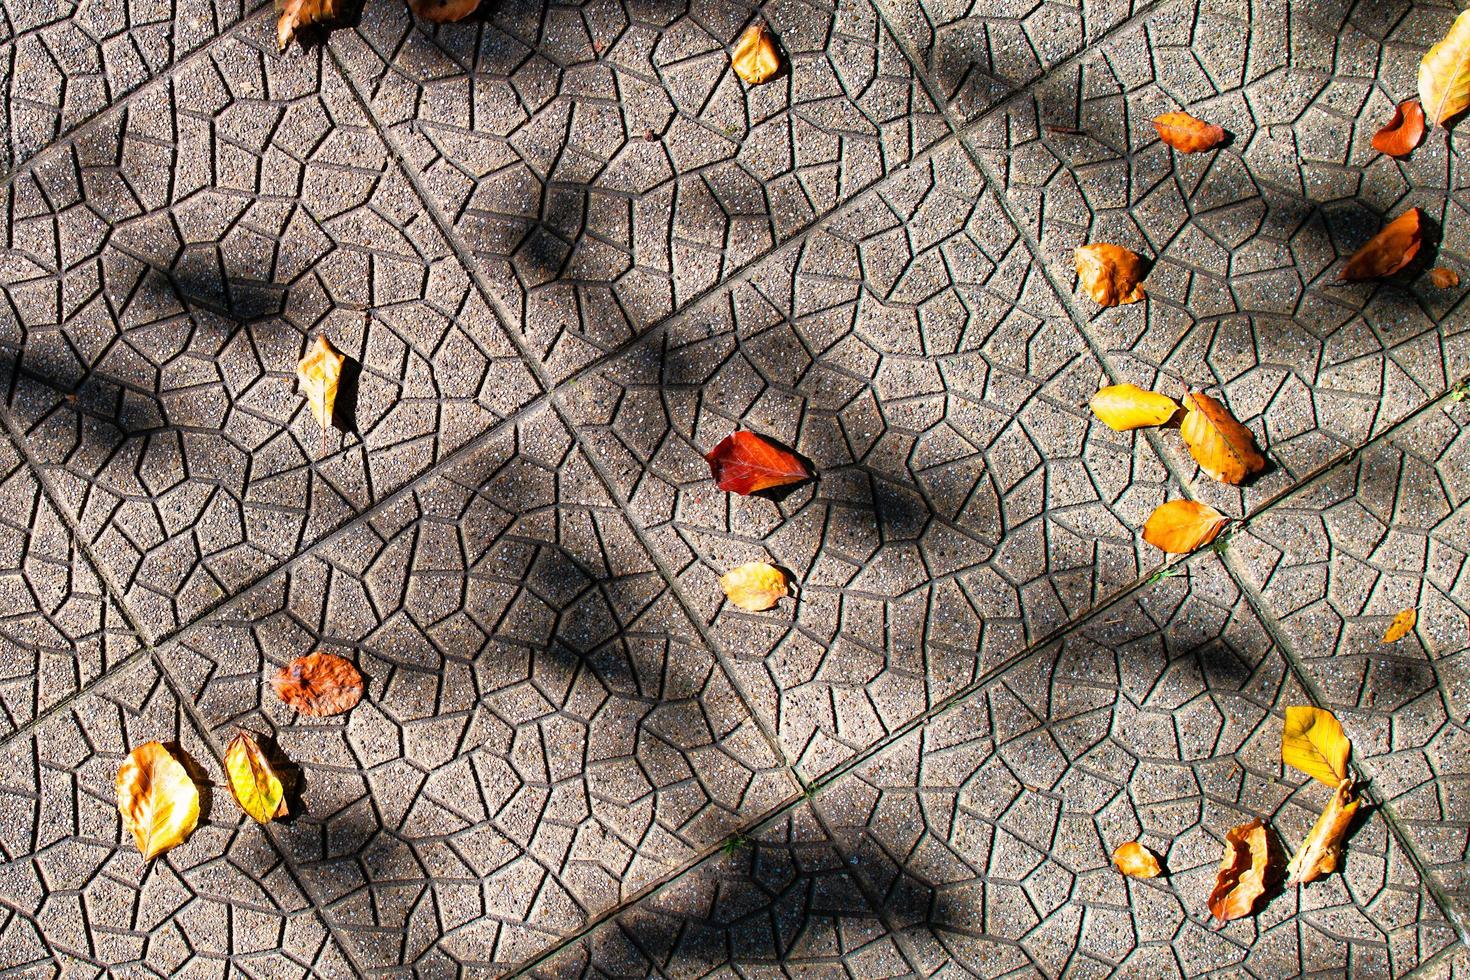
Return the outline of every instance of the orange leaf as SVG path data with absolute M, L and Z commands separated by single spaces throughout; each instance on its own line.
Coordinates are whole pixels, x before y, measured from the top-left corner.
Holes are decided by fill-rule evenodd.
M 276 6 L 280 13 L 277 26 L 277 37 L 279 48 L 282 52 L 287 47 L 299 28 L 341 19 L 345 11 L 346 0 L 277 0 Z
M 757 22 L 750 25 L 737 41 L 731 57 L 732 66 L 741 79 L 751 85 L 758 85 L 774 77 L 781 67 L 781 60 L 772 36 L 765 22 Z
M 1328 804 L 1303 843 L 1287 865 L 1287 884 L 1306 883 L 1337 869 L 1341 854 L 1343 837 L 1355 816 L 1361 800 L 1354 797 L 1352 779 L 1344 779 L 1339 782 Z
M 1411 608 L 1402 611 L 1395 615 L 1384 635 L 1382 642 L 1386 644 L 1394 643 L 1401 639 L 1414 629 L 1417 621 L 1417 610 Z
M 117 804 L 124 827 L 133 834 L 138 849 L 146 861 L 183 842 L 196 827 L 199 814 L 199 794 L 196 786 L 181 762 L 160 742 L 150 741 L 134 749 L 119 767 L 115 781 Z
M 1144 298 L 1145 293 L 1140 283 L 1144 273 L 1143 260 L 1137 253 L 1118 245 L 1107 243 L 1095 243 L 1076 248 L 1074 255 L 1076 270 L 1080 283 L 1089 296 L 1101 306 L 1108 307 L 1136 302 Z
M 1455 271 L 1447 267 L 1442 266 L 1434 268 L 1431 272 L 1431 280 L 1434 286 L 1441 289 L 1452 288 L 1459 285 L 1460 277 Z
M 1227 833 L 1224 850 L 1215 885 L 1208 899 L 1209 910 L 1221 924 L 1251 914 L 1256 902 L 1265 891 L 1271 871 L 1271 846 L 1268 828 L 1257 818 L 1248 823 L 1235 827 Z
M 1252 432 L 1233 417 L 1227 409 L 1212 397 L 1198 391 L 1185 396 L 1184 405 L 1187 411 L 1180 430 L 1192 456 L 1203 471 L 1220 482 L 1236 485 L 1265 468 L 1266 460 L 1258 450 Z
M 1392 275 L 1407 266 L 1417 254 L 1422 244 L 1423 230 L 1423 214 L 1418 207 L 1413 207 L 1389 223 L 1353 254 L 1338 275 L 1341 281 L 1363 281 Z
M 460 21 L 478 8 L 480 0 L 410 0 L 410 5 L 415 15 L 432 23 L 447 23 Z
M 705 456 L 719 489 L 747 496 L 757 491 L 798 482 L 810 478 L 810 473 L 803 462 L 793 453 L 750 431 L 738 430 L 727 437 Z
M 1157 858 L 1152 852 L 1136 841 L 1130 841 L 1121 845 L 1113 851 L 1112 859 L 1113 863 L 1120 873 L 1132 877 L 1146 879 L 1156 877 L 1161 873 L 1161 867 Z
M 1213 508 L 1198 502 L 1186 500 L 1176 500 L 1165 503 L 1154 510 L 1145 525 L 1143 532 L 1144 540 L 1169 553 L 1188 553 L 1211 542 L 1228 522 L 1228 518 Z
M 274 690 L 282 701 L 303 714 L 317 716 L 327 716 L 343 713 L 357 704 L 363 693 L 364 686 L 361 674 L 352 663 L 338 656 L 322 652 L 315 652 L 295 659 L 279 671 L 273 681 Z
M 1388 124 L 1379 130 L 1372 139 L 1373 148 L 1384 154 L 1396 157 L 1407 156 L 1421 141 L 1425 132 L 1425 118 L 1423 109 L 1417 100 L 1409 100 L 1399 104 Z
M 1162 114 L 1155 118 L 1153 123 L 1161 139 L 1179 152 L 1192 153 L 1213 149 L 1226 139 L 1223 127 L 1205 122 L 1185 112 L 1179 111 Z
M 1171 419 L 1180 407 L 1172 398 L 1155 392 L 1145 390 L 1131 384 L 1119 384 L 1102 388 L 1091 399 L 1089 406 L 1097 418 L 1116 431 L 1126 431 L 1142 427 L 1160 425 Z
M 742 610 L 751 611 L 763 611 L 774 607 L 780 599 L 790 594 L 785 574 L 780 569 L 765 562 L 753 562 L 736 567 L 719 578 L 719 584 L 732 603 Z

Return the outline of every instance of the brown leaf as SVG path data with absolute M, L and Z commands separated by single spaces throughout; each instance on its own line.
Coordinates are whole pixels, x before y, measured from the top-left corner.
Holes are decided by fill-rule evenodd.
M 737 41 L 731 59 L 734 70 L 747 84 L 758 85 L 774 77 L 780 69 L 781 61 L 774 39 L 765 23 L 759 21 L 750 25 Z
M 1343 838 L 1356 814 L 1361 801 L 1354 796 L 1352 779 L 1343 779 L 1337 786 L 1327 806 L 1321 814 L 1301 846 L 1293 856 L 1287 866 L 1287 884 L 1307 883 L 1335 870 L 1341 857 Z
M 1095 243 L 1076 248 L 1074 255 L 1075 267 L 1082 288 L 1098 304 L 1105 307 L 1134 303 L 1144 298 L 1145 292 L 1140 283 L 1144 273 L 1143 260 L 1138 254 L 1124 247 L 1109 243 Z
M 1264 894 L 1272 872 L 1270 830 L 1257 818 L 1250 822 L 1233 828 L 1227 835 L 1215 885 L 1208 899 L 1209 910 L 1221 924 L 1251 914 L 1257 900 Z
M 1184 406 L 1187 411 L 1180 430 L 1181 436 L 1189 447 L 1192 456 L 1203 471 L 1220 482 L 1236 485 L 1265 468 L 1266 460 L 1257 448 L 1253 434 L 1215 399 L 1200 392 L 1194 392 L 1184 397 Z
M 790 594 L 786 575 L 780 569 L 765 562 L 753 562 L 736 567 L 720 577 L 719 584 L 730 601 L 739 608 L 748 611 L 762 611 L 774 607 L 780 599 Z
M 1470 106 L 1470 10 L 1460 13 L 1443 39 L 1431 47 L 1422 58 L 1418 78 L 1418 89 L 1421 103 L 1428 119 L 1432 124 L 1441 126 Z
M 1460 277 L 1455 271 L 1447 267 L 1440 266 L 1431 270 L 1431 280 L 1434 286 L 1441 289 L 1452 288 L 1459 285 Z
M 1136 841 L 1129 841 L 1116 848 L 1112 856 L 1112 862 L 1120 873 L 1132 877 L 1146 879 L 1156 877 L 1161 873 L 1161 867 L 1157 858 L 1152 852 Z
M 1327 786 L 1334 787 L 1348 776 L 1347 764 L 1350 756 L 1351 744 L 1340 723 L 1333 713 L 1327 710 L 1310 706 L 1288 706 L 1285 710 L 1285 720 L 1282 739 L 1282 758 L 1284 763 L 1308 775 Z
M 1161 139 L 1176 150 L 1183 153 L 1194 153 L 1212 149 L 1225 140 L 1226 133 L 1222 127 L 1207 123 L 1185 112 L 1178 111 L 1162 114 L 1154 119 L 1153 123 Z
M 293 660 L 279 671 L 273 680 L 273 686 L 278 698 L 304 715 L 327 716 L 343 713 L 357 704 L 363 694 L 364 686 L 361 674 L 352 663 L 338 656 L 322 652 L 314 652 Z
M 478 8 L 481 0 L 410 0 L 410 5 L 415 15 L 432 23 L 445 23 L 456 22 L 468 16 Z
M 199 814 L 199 794 L 196 786 L 183 765 L 159 742 L 151 741 L 135 748 L 123 762 L 116 775 L 117 805 L 124 827 L 133 834 L 138 849 L 147 860 L 183 842 L 195 828 Z
M 1142 427 L 1160 425 L 1168 421 L 1178 411 L 1179 406 L 1172 398 L 1155 392 L 1145 390 L 1131 384 L 1118 384 L 1102 388 L 1091 399 L 1089 407 L 1097 418 L 1116 431 L 1126 431 Z
M 259 823 L 267 823 L 276 818 L 288 815 L 283 783 L 251 733 L 241 731 L 228 744 L 224 763 L 228 782 L 233 796 L 244 811 Z
M 1399 104 L 1388 124 L 1376 132 L 1372 139 L 1373 148 L 1389 156 L 1400 157 L 1408 155 L 1421 141 L 1425 132 L 1425 119 L 1423 109 L 1417 100 L 1409 100 Z
M 1395 615 L 1383 637 L 1382 642 L 1388 644 L 1397 642 L 1414 629 L 1417 621 L 1417 609 L 1410 608 L 1402 611 Z
M 1338 275 L 1341 281 L 1363 281 L 1392 275 L 1407 266 L 1417 254 L 1422 244 L 1423 232 L 1423 214 L 1418 207 L 1413 207 L 1389 223 L 1353 254 Z
M 314 416 L 322 429 L 322 452 L 326 452 L 328 431 L 331 426 L 341 372 L 345 357 L 334 349 L 329 340 L 323 335 L 318 335 L 310 350 L 297 364 L 297 376 Z
M 348 0 L 277 0 L 276 6 L 280 14 L 277 26 L 277 38 L 280 51 L 284 51 L 300 28 L 340 19 L 345 11 Z
M 750 431 L 737 430 L 718 444 L 706 457 L 719 489 L 746 495 L 765 489 L 795 483 L 809 478 L 810 474 L 805 465 L 795 454 Z
M 1143 531 L 1144 540 L 1166 552 L 1180 554 L 1191 552 L 1213 541 L 1228 522 L 1228 518 L 1210 506 L 1190 500 L 1176 500 L 1167 502 L 1155 509 L 1147 521 Z

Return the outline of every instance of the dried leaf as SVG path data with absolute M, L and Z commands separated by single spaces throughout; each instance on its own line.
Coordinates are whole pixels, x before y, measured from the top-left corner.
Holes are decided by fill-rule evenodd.
M 244 811 L 258 822 L 264 824 L 288 814 L 283 784 L 253 736 L 243 731 L 235 736 L 228 745 L 224 762 L 230 788 L 236 800 Z
M 284 51 L 300 28 L 340 19 L 345 12 L 348 0 L 277 0 L 276 6 L 280 14 L 277 26 L 277 38 L 280 51 Z
M 1440 266 L 1431 270 L 1431 280 L 1434 286 L 1441 289 L 1452 288 L 1459 285 L 1460 277 L 1455 271 L 1447 267 Z
M 1351 749 L 1351 744 L 1340 723 L 1330 711 L 1310 706 L 1290 706 L 1285 709 L 1285 723 L 1282 739 L 1282 758 L 1284 763 L 1297 769 L 1327 786 L 1336 788 L 1348 776 L 1347 765 Z
M 705 456 L 719 489 L 745 495 L 761 490 L 802 481 L 809 478 L 810 474 L 805 465 L 795 454 L 750 431 L 737 430 L 721 442 Z
M 1413 207 L 1389 223 L 1353 254 L 1338 275 L 1341 281 L 1364 281 L 1391 275 L 1401 270 L 1413 260 L 1422 245 L 1423 233 L 1423 213 L 1419 208 Z
M 774 607 L 780 599 L 790 594 L 785 572 L 765 562 L 753 562 L 736 567 L 720 577 L 719 584 L 730 601 L 739 608 L 748 611 L 762 611 Z
M 1222 126 L 1206 123 L 1186 112 L 1178 111 L 1162 114 L 1154 119 L 1153 123 L 1161 139 L 1176 150 L 1183 153 L 1193 153 L 1213 149 L 1224 141 L 1226 134 Z
M 183 842 L 195 828 L 199 814 L 199 794 L 196 786 L 183 765 L 159 742 L 151 741 L 135 748 L 123 762 L 116 775 L 117 803 L 124 827 L 133 834 L 138 849 L 147 860 Z
M 1409 100 L 1399 104 L 1388 124 L 1376 132 L 1372 140 L 1373 148 L 1389 156 L 1400 157 L 1407 156 L 1421 141 L 1425 132 L 1425 121 L 1423 107 L 1415 100 Z
M 1268 828 L 1257 818 L 1228 831 L 1216 882 L 1208 901 L 1210 911 L 1219 922 L 1224 923 L 1250 914 L 1256 902 L 1265 891 L 1271 871 L 1271 849 Z
M 1179 554 L 1188 553 L 1213 541 L 1228 522 L 1228 518 L 1210 506 L 1195 501 L 1176 500 L 1167 502 L 1155 509 L 1147 521 L 1143 531 L 1144 540 L 1166 552 Z
M 1253 434 L 1215 399 L 1199 391 L 1185 396 L 1184 405 L 1187 411 L 1180 430 L 1181 436 L 1189 447 L 1192 456 L 1203 471 L 1220 482 L 1236 485 L 1265 468 L 1267 462 L 1258 449 Z
M 337 715 L 351 709 L 361 698 L 364 686 L 361 674 L 352 663 L 339 656 L 322 652 L 315 652 L 295 659 L 279 671 L 273 681 L 273 686 L 278 697 L 285 703 L 303 714 L 317 716 Z
M 1343 838 L 1356 814 L 1361 801 L 1354 796 L 1352 780 L 1344 778 L 1337 786 L 1327 806 L 1321 814 L 1301 846 L 1293 856 L 1287 866 L 1287 884 L 1307 883 L 1336 870 L 1341 856 Z
M 410 0 L 410 6 L 416 16 L 433 23 L 448 23 L 460 21 L 475 11 L 480 4 L 480 0 Z
M 322 429 L 322 449 L 325 454 L 327 434 L 332 421 L 341 372 L 345 357 L 336 351 L 324 335 L 318 335 L 315 342 L 305 357 L 299 361 L 297 369 L 298 379 L 309 402 L 312 412 Z
M 1146 879 L 1156 877 L 1161 873 L 1161 867 L 1157 858 L 1152 852 L 1136 841 L 1130 841 L 1121 845 L 1113 852 L 1112 861 L 1119 872 L 1127 876 Z
M 1417 621 L 1417 609 L 1410 608 L 1402 611 L 1395 615 L 1383 637 L 1382 642 L 1388 644 L 1397 642 L 1413 630 Z
M 1097 418 L 1116 431 L 1126 431 L 1142 427 L 1159 425 L 1169 421 L 1180 407 L 1172 398 L 1155 392 L 1145 390 L 1131 384 L 1120 384 L 1105 387 L 1099 390 L 1090 401 L 1090 408 Z
M 750 25 L 737 41 L 731 57 L 732 66 L 741 79 L 751 85 L 758 85 L 774 77 L 781 68 L 781 59 L 770 31 L 765 22 L 757 22 Z
M 1137 253 L 1118 245 L 1107 243 L 1095 243 L 1076 248 L 1074 255 L 1075 265 L 1080 284 L 1090 297 L 1101 306 L 1108 307 L 1136 302 L 1144 298 L 1145 293 L 1140 283 L 1144 274 L 1143 260 Z
M 1418 76 L 1418 89 L 1421 103 L 1430 124 L 1442 126 L 1470 106 L 1470 10 L 1460 13 L 1443 39 L 1431 47 L 1423 57 Z

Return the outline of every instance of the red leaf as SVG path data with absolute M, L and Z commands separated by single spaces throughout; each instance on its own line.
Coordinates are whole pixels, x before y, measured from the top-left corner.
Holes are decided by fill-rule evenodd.
M 1423 109 L 1417 100 L 1408 100 L 1398 105 L 1389 123 L 1379 130 L 1372 139 L 1373 148 L 1384 154 L 1396 157 L 1406 156 L 1419 144 L 1425 133 L 1425 117 Z
M 272 682 L 277 696 L 284 702 L 304 715 L 327 716 L 343 713 L 357 704 L 363 693 L 364 688 L 362 675 L 351 662 L 333 654 L 318 651 L 294 659 L 277 673 Z
M 811 474 L 801 460 L 791 452 L 750 431 L 736 430 L 705 456 L 719 489 L 745 495 L 764 489 L 798 482 L 810 478 Z

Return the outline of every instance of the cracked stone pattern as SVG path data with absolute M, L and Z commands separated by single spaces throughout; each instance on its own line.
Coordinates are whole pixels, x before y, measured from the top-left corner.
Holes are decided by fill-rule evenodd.
M 481 272 L 552 378 L 559 379 L 658 320 L 910 159 L 948 131 L 868 0 L 839 3 L 775 0 L 755 8 L 722 0 L 646 3 L 603 1 L 550 5 L 514 0 L 496 4 L 482 23 L 431 28 L 412 23 L 405 7 L 366 19 L 361 33 L 340 33 L 331 41 L 432 198 L 473 253 Z M 768 20 L 788 59 L 788 73 L 752 89 L 730 69 L 728 49 L 745 25 L 757 17 Z
M 1434 409 L 1264 512 L 1239 538 L 1238 553 L 1304 667 L 1352 738 L 1356 756 L 1372 775 L 1375 790 L 1391 803 L 1444 883 L 1470 909 L 1470 884 L 1465 861 L 1470 842 L 1470 549 L 1470 413 L 1462 403 Z M 1383 633 L 1394 614 L 1409 607 L 1419 610 L 1415 632 L 1393 645 L 1382 644 Z
M 1232 514 L 1257 504 L 1399 420 L 1470 370 L 1463 286 L 1441 291 L 1428 282 L 1428 266 L 1442 263 L 1465 274 L 1470 216 L 1461 190 L 1447 207 L 1446 188 L 1466 185 L 1461 136 L 1450 155 L 1441 130 L 1404 162 L 1379 155 L 1369 145 L 1372 134 L 1413 91 L 1419 58 L 1454 13 L 1436 5 L 1331 2 L 1290 7 L 1280 0 L 1171 5 L 1092 49 L 1078 65 L 1056 73 L 980 125 L 973 144 L 1005 184 L 1007 205 L 1044 250 L 1050 272 L 1068 289 L 1075 283 L 1072 249 L 1087 242 L 1116 241 L 1153 260 L 1144 303 L 1102 311 L 1078 290 L 1075 301 L 1091 332 L 1127 379 L 1180 396 L 1189 387 L 1212 387 L 1267 448 L 1275 467 L 1241 492 L 1200 480 L 1204 497 Z M 1387 219 L 1417 205 L 1446 230 L 1440 252 L 1388 283 L 1339 284 L 1340 265 Z M 1232 140 L 1217 152 L 1178 154 L 1158 140 L 1151 118 L 1180 107 L 1225 127 Z M 1195 467 L 1177 440 L 1165 440 L 1187 470 Z
M 553 413 L 543 410 L 415 488 L 412 496 L 330 540 L 313 556 L 279 572 L 181 637 L 163 656 L 222 739 L 238 724 L 271 731 L 287 757 L 308 773 L 305 816 L 281 829 L 282 842 L 367 969 L 500 969 L 524 960 L 653 879 L 690 863 L 736 826 L 794 795 L 794 786 L 722 671 L 672 600 L 662 579 Z M 345 719 L 297 718 L 262 685 L 263 673 L 316 648 L 356 660 L 368 680 L 366 697 Z
M 149 660 L 126 669 L 0 750 L 0 963 L 38 975 L 207 976 L 352 977 L 352 970 L 264 832 L 239 810 L 222 787 L 219 764 Z M 200 825 L 184 844 L 145 864 L 118 818 L 113 779 L 129 749 L 154 739 L 181 749 L 186 764 L 216 785 L 202 794 Z
M 700 613 L 737 663 L 742 683 L 805 772 L 819 774 L 1051 632 L 1160 559 L 1134 532 L 1170 490 L 1164 469 L 1142 439 L 1105 429 L 1084 407 L 1104 377 L 1091 356 L 966 158 L 953 152 L 921 165 L 802 242 L 776 251 L 742 280 L 574 387 L 566 396 L 590 442 Z M 787 443 L 812 461 L 819 478 L 784 494 L 740 497 L 718 490 L 702 455 L 739 425 Z M 770 614 L 748 615 L 723 606 L 717 576 L 749 560 L 767 560 L 792 570 L 802 600 Z
M 1237 976 L 1399 976 L 1455 939 L 1381 815 L 1372 814 L 1349 838 L 1343 872 L 1274 896 L 1255 915 L 1214 930 L 1206 905 L 1227 829 L 1256 817 L 1265 818 L 1291 848 L 1301 842 L 1327 797 L 1327 789 L 1281 767 L 1282 708 L 1305 698 L 1281 654 L 1212 554 L 1190 564 L 1188 577 L 1167 579 L 1110 609 L 1012 670 L 979 694 L 899 741 L 819 796 L 817 803 L 858 879 L 874 891 L 886 922 L 909 945 L 923 974 L 1110 976 L 1196 976 L 1218 970 Z M 1168 875 L 1148 882 L 1124 878 L 1110 866 L 1115 846 L 1136 839 L 1159 854 Z
M 268 21 L 258 20 L 247 40 L 226 39 L 167 81 L 149 88 L 17 177 L 4 193 L 9 215 L 0 260 L 0 357 L 9 410 L 137 615 L 155 638 L 188 621 L 415 476 L 538 393 L 532 376 L 390 158 L 340 76 L 316 54 L 277 57 Z M 322 457 L 321 433 L 295 383 L 295 363 L 319 331 L 353 359 L 356 392 L 339 398 L 338 424 Z

